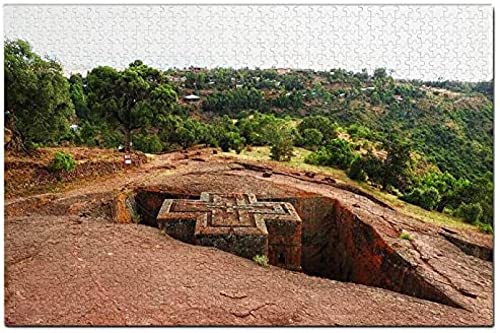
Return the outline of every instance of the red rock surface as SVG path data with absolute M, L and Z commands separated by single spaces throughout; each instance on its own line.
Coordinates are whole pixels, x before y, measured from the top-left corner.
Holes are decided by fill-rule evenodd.
M 441 235 L 442 228 L 415 220 L 360 195 L 325 184 L 321 184 L 274 172 L 272 177 L 262 178 L 262 172 L 245 169 L 231 161 L 208 156 L 202 161 L 191 161 L 176 153 L 162 156 L 156 160 L 134 171 L 71 186 L 63 193 L 8 199 L 6 203 L 5 238 L 5 320 L 8 325 L 360 325 L 492 325 L 493 315 L 492 263 L 468 254 Z M 353 263 L 343 263 L 354 270 L 345 277 L 360 283 L 341 282 L 290 271 L 275 267 L 263 268 L 251 261 L 216 249 L 185 244 L 160 233 L 158 229 L 142 225 L 113 223 L 113 206 L 116 193 L 141 187 L 179 194 L 188 197 L 205 191 L 222 192 L 253 192 L 260 198 L 330 200 L 334 203 L 331 213 L 334 218 L 344 214 L 344 230 L 337 225 L 331 236 L 343 237 L 342 250 L 360 257 Z M 386 256 L 376 256 L 377 248 L 393 255 L 413 267 L 417 275 L 468 310 L 458 308 L 359 283 L 375 284 L 384 280 L 383 265 Z M 492 249 L 492 239 L 469 231 L 451 230 L 474 246 L 479 245 Z M 310 244 L 312 263 L 321 261 L 328 248 L 321 251 Z M 313 217 L 323 214 L 327 222 L 328 210 L 306 213 L 312 202 L 302 201 L 302 211 Z M 412 242 L 399 239 L 399 231 L 403 228 L 413 234 Z M 332 267 L 332 275 L 346 272 Z M 313 227 L 309 231 L 312 236 L 317 228 Z M 362 245 L 363 239 L 372 241 Z

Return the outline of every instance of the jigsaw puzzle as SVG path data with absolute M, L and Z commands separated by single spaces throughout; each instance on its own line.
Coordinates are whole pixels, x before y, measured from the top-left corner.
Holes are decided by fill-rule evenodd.
M 393 70 L 396 77 L 428 80 L 451 79 L 466 81 L 491 80 L 493 71 L 493 9 L 486 5 L 453 6 L 449 5 L 424 6 L 358 5 L 271 5 L 251 6 L 247 5 L 103 6 L 46 6 L 5 6 L 5 35 L 9 38 L 24 38 L 30 41 L 38 53 L 54 57 L 62 62 L 66 71 L 87 71 L 100 64 L 123 68 L 137 58 L 157 68 L 210 67 L 273 67 L 329 70 L 334 67 L 358 71 L 364 68 L 371 70 L 381 67 Z
M 3 6 L 5 99 L 4 108 L 5 259 L 5 326 L 493 326 L 493 143 L 494 139 L 493 70 L 493 7 L 488 5 L 13 5 Z

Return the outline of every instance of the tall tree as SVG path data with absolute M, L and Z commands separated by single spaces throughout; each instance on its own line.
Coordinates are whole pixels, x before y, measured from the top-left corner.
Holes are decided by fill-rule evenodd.
M 295 136 L 294 130 L 290 124 L 282 123 L 277 125 L 274 131 L 275 134 L 273 138 L 270 152 L 271 152 L 270 156 L 272 160 L 281 161 L 290 161 L 293 156 L 293 150 L 294 146 Z
M 400 190 L 405 190 L 408 185 L 408 181 L 410 178 L 410 174 L 411 150 L 409 144 L 405 141 L 393 135 L 389 135 L 388 139 L 384 142 L 384 147 L 387 152 L 387 156 L 384 162 L 384 176 L 382 184 L 385 190 L 392 186 Z
M 69 83 L 63 75 L 62 66 L 53 60 L 44 60 L 34 52 L 28 42 L 21 40 L 8 41 L 4 41 L 5 94 L 5 115 L 6 125 L 13 133 L 12 144 L 18 143 L 22 146 L 36 144 L 55 144 L 70 130 L 68 120 L 74 113 L 74 109 L 69 92 Z
M 85 91 L 85 80 L 81 74 L 77 73 L 71 75 L 69 79 L 70 87 L 70 93 L 71 99 L 74 105 L 76 114 L 80 119 L 88 119 L 89 115 L 89 109 L 87 103 L 87 99 Z
M 114 128 L 122 131 L 125 137 L 125 146 L 129 149 L 131 140 L 131 136 L 134 131 L 150 127 L 152 123 L 159 122 L 172 111 L 177 99 L 177 94 L 169 83 L 165 74 L 158 70 L 147 66 L 137 59 L 123 71 L 118 71 L 113 68 L 105 66 L 98 67 L 92 70 L 87 77 L 89 104 L 94 111 Z

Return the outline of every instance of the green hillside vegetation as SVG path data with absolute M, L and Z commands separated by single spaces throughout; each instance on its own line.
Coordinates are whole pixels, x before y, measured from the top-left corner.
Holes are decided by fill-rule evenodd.
M 345 171 L 334 167 L 309 164 L 304 161 L 312 151 L 301 147 L 295 147 L 293 156 L 290 161 L 284 162 L 278 162 L 297 169 L 318 173 L 322 173 L 330 175 L 338 181 L 342 183 L 346 183 L 360 188 L 381 200 L 402 211 L 408 215 L 429 223 L 445 226 L 450 226 L 458 228 L 475 228 L 475 224 L 467 223 L 461 218 L 448 213 L 441 213 L 435 210 L 427 210 L 421 207 L 402 201 L 397 195 L 384 191 L 378 189 L 370 183 L 353 180 Z M 249 146 L 239 154 L 233 151 L 226 154 L 255 161 L 265 161 L 269 163 L 273 163 L 270 154 L 270 146 L 257 147 Z
M 493 222 L 493 82 L 420 81 L 416 80 L 394 80 L 383 67 L 370 74 L 364 70 L 358 73 L 335 68 L 330 71 L 222 68 L 155 69 L 138 60 L 121 70 L 105 66 L 96 67 L 84 75 L 74 74 L 65 79 L 61 66 L 55 61 L 38 57 L 26 41 L 5 41 L 5 94 L 6 126 L 14 135 L 6 148 L 32 150 L 39 146 L 78 145 L 115 148 L 121 145 L 150 153 L 166 152 L 201 144 L 239 153 L 247 146 L 259 147 L 270 146 L 269 155 L 275 160 L 289 163 L 295 159 L 297 152 L 312 151 L 301 158 L 301 163 L 339 171 L 361 186 L 366 186 L 429 211 L 440 212 L 477 226 L 490 233 Z M 199 96 L 199 100 L 190 101 L 183 97 L 192 94 Z

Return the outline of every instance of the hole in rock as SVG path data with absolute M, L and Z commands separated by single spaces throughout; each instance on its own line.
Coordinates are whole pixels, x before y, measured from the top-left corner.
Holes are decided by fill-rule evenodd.
M 285 256 L 283 253 L 279 253 L 278 256 L 278 263 L 282 264 L 283 265 L 287 264 L 286 263 Z
M 293 205 L 302 221 L 301 228 L 301 250 L 300 265 L 304 274 L 346 282 L 351 282 L 378 287 L 436 302 L 457 307 L 463 307 L 449 297 L 442 291 L 418 274 L 416 270 L 392 248 L 387 244 L 371 225 L 362 221 L 354 214 L 337 200 L 321 196 L 270 198 L 258 197 L 259 201 L 287 202 Z M 147 190 L 136 191 L 135 198 L 137 205 L 138 212 L 141 216 L 141 223 L 149 226 L 158 227 L 156 218 L 165 199 L 187 199 L 198 200 L 201 196 L 195 195 Z M 279 250 L 275 254 L 277 263 L 284 267 L 289 259 L 286 254 Z
M 140 223 L 146 225 L 154 227 L 158 227 L 157 220 L 157 216 L 161 207 L 163 203 L 166 199 L 190 199 L 195 200 L 199 199 L 199 195 L 194 195 L 179 193 L 166 192 L 151 190 L 137 190 L 135 197 L 135 201 L 137 205 L 137 212 L 140 216 Z

